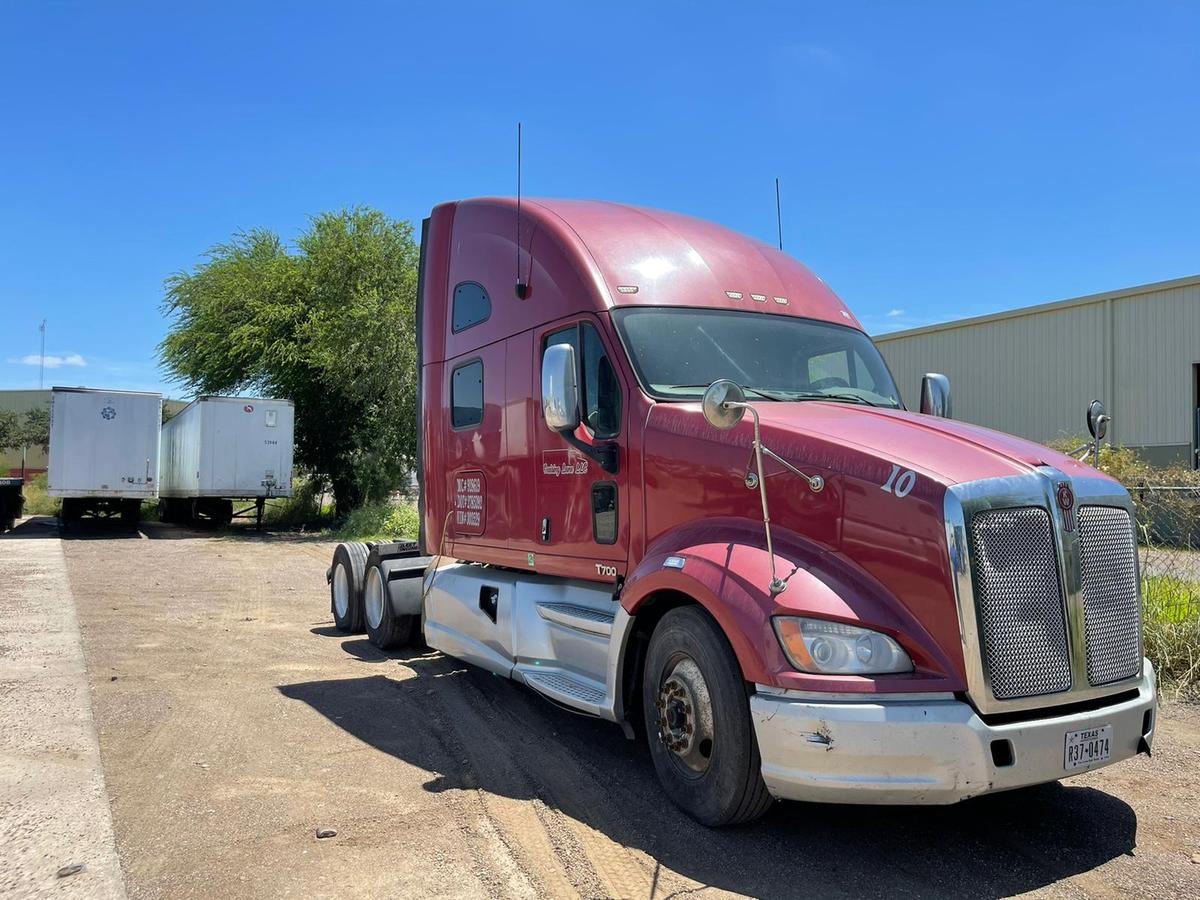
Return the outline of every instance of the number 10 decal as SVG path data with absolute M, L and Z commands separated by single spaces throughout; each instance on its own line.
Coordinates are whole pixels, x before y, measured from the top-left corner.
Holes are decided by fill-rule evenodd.
M 908 495 L 916 484 L 916 474 L 911 470 L 904 470 L 898 465 L 892 464 L 891 472 L 886 481 L 881 487 L 883 491 L 894 494 L 897 498 L 902 498 Z

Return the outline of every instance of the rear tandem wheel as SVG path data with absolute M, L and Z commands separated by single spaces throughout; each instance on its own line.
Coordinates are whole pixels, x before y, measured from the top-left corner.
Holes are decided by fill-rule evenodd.
M 368 549 L 365 544 L 357 542 L 340 543 L 335 550 L 329 579 L 330 587 L 331 608 L 337 629 L 349 633 L 357 633 L 363 630 L 362 618 L 363 608 L 362 598 Z

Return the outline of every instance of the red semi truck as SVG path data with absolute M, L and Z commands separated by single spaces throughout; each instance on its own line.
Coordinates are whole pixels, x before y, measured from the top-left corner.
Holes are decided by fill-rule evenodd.
M 602 202 L 482 199 L 440 204 L 423 224 L 419 297 L 421 529 L 419 545 L 339 545 L 330 572 L 331 605 L 339 628 L 366 631 L 384 649 L 422 634 L 432 648 L 518 681 L 559 704 L 644 734 L 665 793 L 695 819 L 713 826 L 751 820 L 776 798 L 857 803 L 942 803 L 1056 779 L 1150 751 L 1155 726 L 1156 676 L 1142 654 L 1139 577 L 1131 500 L 1119 483 L 1070 457 L 1018 438 L 950 420 L 946 379 L 927 375 L 918 413 L 906 410 L 885 362 L 850 309 L 802 264 L 769 246 L 693 217 Z

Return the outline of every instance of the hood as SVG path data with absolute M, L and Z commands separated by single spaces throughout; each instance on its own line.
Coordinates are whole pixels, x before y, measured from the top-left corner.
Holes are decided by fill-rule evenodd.
M 1052 466 L 1067 475 L 1098 477 L 1099 472 L 1087 465 L 1045 446 L 983 427 L 932 416 L 845 403 L 812 401 L 791 402 L 754 402 L 765 431 L 764 443 L 787 458 L 808 454 L 810 462 L 836 471 L 842 468 L 837 459 L 811 459 L 812 445 L 805 438 L 815 439 L 830 446 L 856 450 L 918 472 L 947 486 L 976 480 L 1026 474 L 1041 466 Z

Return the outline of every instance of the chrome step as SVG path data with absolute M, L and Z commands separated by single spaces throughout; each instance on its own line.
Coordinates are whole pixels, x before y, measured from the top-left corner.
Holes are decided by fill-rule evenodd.
M 613 614 L 592 608 L 569 603 L 553 602 L 540 602 L 535 605 L 539 615 L 542 619 L 587 633 L 607 637 L 611 636 L 614 619 Z
M 522 665 L 517 667 L 517 673 L 526 684 L 539 693 L 562 704 L 603 716 L 607 698 L 603 687 L 589 680 L 565 671 L 552 669 L 542 670 Z

